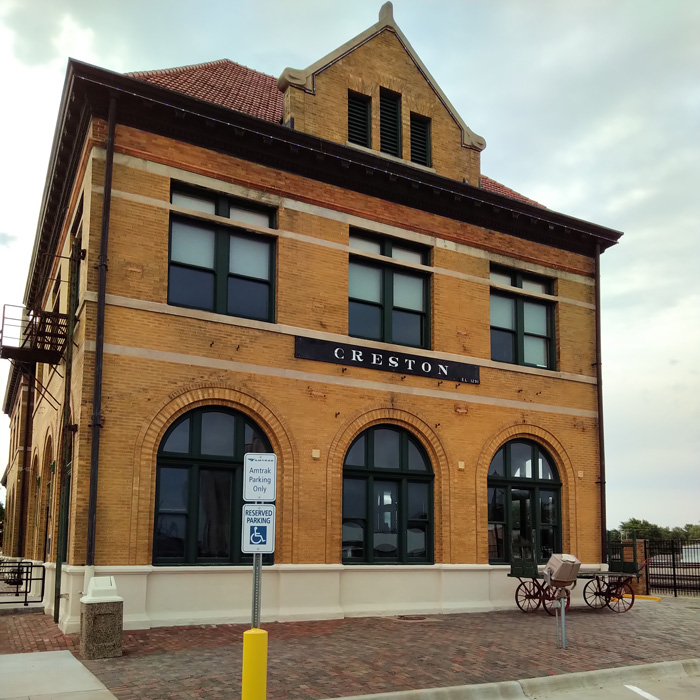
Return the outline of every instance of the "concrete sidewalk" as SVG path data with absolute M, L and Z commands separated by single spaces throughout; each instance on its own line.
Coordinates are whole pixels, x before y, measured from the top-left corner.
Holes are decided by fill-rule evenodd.
M 29 653 L 0 656 L 0 700 L 116 700 L 113 694 L 69 651 L 53 651 L 40 653 Z
M 349 618 L 341 620 L 262 624 L 269 634 L 268 698 L 272 700 L 314 700 L 423 689 L 442 689 L 427 692 L 441 694 L 454 687 L 507 683 L 512 689 L 522 679 L 549 677 L 561 682 L 568 674 L 642 665 L 664 661 L 679 661 L 700 657 L 700 598 L 664 598 L 661 603 L 638 601 L 627 614 L 574 606 L 567 615 L 568 650 L 556 649 L 555 619 L 542 612 L 526 614 L 516 610 L 490 613 L 414 616 L 407 618 Z M 124 632 L 124 656 L 83 663 L 119 700 L 229 700 L 239 697 L 243 625 L 209 625 Z M 0 615 L 0 654 L 57 649 L 77 651 L 77 636 L 63 636 L 49 617 L 40 614 Z M 403 697 L 428 697 L 424 691 Z M 463 689 L 454 697 L 467 698 Z

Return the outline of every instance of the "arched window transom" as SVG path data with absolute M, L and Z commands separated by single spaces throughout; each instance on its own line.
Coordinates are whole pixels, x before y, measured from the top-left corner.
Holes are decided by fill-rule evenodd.
M 409 432 L 394 425 L 378 425 L 368 429 L 356 438 L 347 452 L 344 464 L 343 493 L 342 558 L 344 563 L 433 563 L 433 472 L 424 448 Z
M 513 440 L 502 446 L 492 459 L 488 474 L 488 531 L 489 559 L 491 563 L 504 563 L 519 559 L 533 559 L 533 553 L 539 563 L 546 562 L 554 551 L 561 551 L 561 523 L 560 500 L 561 484 L 554 462 L 544 449 L 535 442 L 527 440 Z

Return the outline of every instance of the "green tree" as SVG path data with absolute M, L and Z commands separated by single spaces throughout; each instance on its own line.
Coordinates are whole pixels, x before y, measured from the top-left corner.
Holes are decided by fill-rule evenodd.
M 620 524 L 619 529 L 627 536 L 635 535 L 639 539 L 668 539 L 668 528 L 663 528 L 646 520 L 642 520 L 635 518 L 630 518 Z

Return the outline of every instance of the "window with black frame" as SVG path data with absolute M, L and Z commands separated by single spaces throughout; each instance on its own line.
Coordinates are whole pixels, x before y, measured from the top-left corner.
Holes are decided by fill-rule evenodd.
M 224 407 L 209 406 L 188 412 L 173 423 L 166 433 L 158 449 L 153 554 L 153 564 L 233 564 L 251 562 L 253 556 L 241 554 L 241 527 L 243 455 L 248 452 L 266 453 L 271 451 L 270 444 L 263 432 L 252 420 L 240 413 Z
M 272 212 L 217 193 L 197 192 L 174 190 L 171 196 L 172 204 L 190 211 L 187 215 L 175 212 L 171 215 L 168 293 L 169 304 L 246 318 L 267 321 L 274 321 L 274 238 L 246 229 L 246 223 L 270 229 L 274 224 L 274 216 Z M 237 223 L 241 227 L 230 226 L 211 218 L 197 218 L 196 212 L 222 217 Z
M 386 259 L 371 259 L 363 256 L 351 254 L 349 264 L 349 335 L 356 337 L 416 347 L 428 348 L 430 344 L 428 316 L 429 302 L 429 277 L 425 273 L 399 263 L 427 264 L 428 249 L 386 238 L 373 237 L 363 232 L 351 231 L 349 241 L 350 247 L 360 252 L 371 253 Z
M 366 430 L 355 439 L 345 457 L 343 473 L 342 536 L 342 563 L 433 563 L 433 471 L 425 450 L 417 439 L 407 431 L 394 425 L 377 425 Z
M 492 268 L 490 275 L 490 281 L 500 286 L 491 288 L 490 307 L 491 342 L 491 360 L 547 369 L 555 369 L 556 365 L 554 333 L 554 307 L 552 302 L 526 294 L 530 292 L 551 295 L 553 290 L 551 280 L 519 271 L 499 268 Z M 502 289 L 500 285 L 511 287 L 512 291 Z
M 533 552 L 538 563 L 545 563 L 554 552 L 561 551 L 561 520 L 560 501 L 561 483 L 554 462 L 545 449 L 533 441 L 525 440 L 513 440 L 502 446 L 496 453 L 490 464 L 488 475 L 488 532 L 489 562 L 494 563 L 508 563 L 518 559 L 532 560 Z

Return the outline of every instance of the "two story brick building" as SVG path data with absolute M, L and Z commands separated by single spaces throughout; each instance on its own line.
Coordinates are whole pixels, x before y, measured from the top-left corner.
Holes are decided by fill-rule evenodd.
M 241 551 L 242 463 L 245 452 L 274 452 L 278 458 L 276 550 L 264 574 L 263 619 L 311 619 L 356 615 L 487 610 L 513 604 L 507 564 L 520 557 L 545 561 L 553 551 L 572 551 L 586 564 L 597 565 L 604 556 L 604 475 L 599 337 L 599 257 L 621 234 L 547 209 L 480 174 L 480 156 L 486 142 L 465 124 L 396 25 L 388 2 L 375 25 L 304 70 L 286 69 L 277 80 L 226 60 L 125 76 L 72 60 L 69 65 L 21 317 L 24 337 L 13 345 L 3 336 L 2 354 L 13 362 L 3 410 L 11 416 L 11 454 L 3 479 L 8 491 L 4 554 L 47 563 L 46 608 L 67 632 L 79 629 L 79 597 L 91 575 L 114 575 L 125 602 L 125 628 L 249 619 L 251 563 Z

